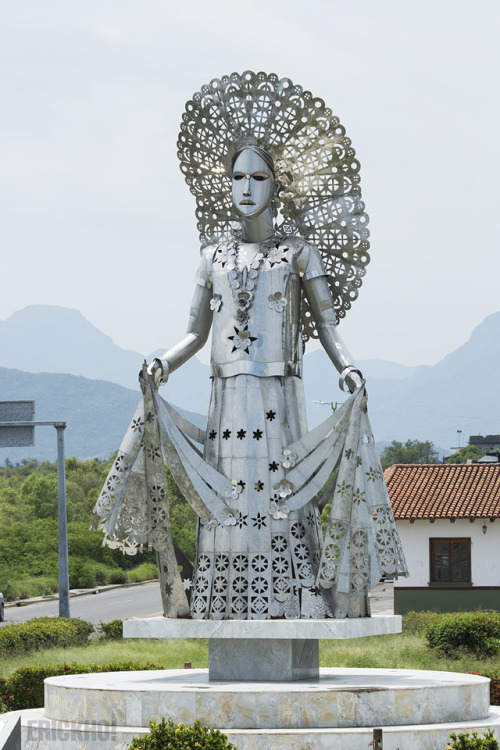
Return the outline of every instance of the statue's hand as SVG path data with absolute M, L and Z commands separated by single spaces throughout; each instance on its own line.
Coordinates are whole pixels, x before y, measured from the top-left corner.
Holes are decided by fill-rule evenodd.
M 168 365 L 166 368 L 163 363 L 159 358 L 156 358 L 148 365 L 147 370 L 148 375 L 152 378 L 155 388 L 157 388 L 161 385 L 166 383 L 168 379 Z
M 141 389 L 146 374 L 151 380 L 156 390 L 162 384 L 166 383 L 168 379 L 168 365 L 166 368 L 159 358 L 155 358 L 147 367 L 145 370 L 144 366 L 139 373 L 139 382 L 141 385 Z
M 364 385 L 364 380 L 361 372 L 353 366 L 350 366 L 345 368 L 340 377 L 339 384 L 341 390 L 346 391 L 346 385 L 348 390 L 351 394 L 360 387 Z

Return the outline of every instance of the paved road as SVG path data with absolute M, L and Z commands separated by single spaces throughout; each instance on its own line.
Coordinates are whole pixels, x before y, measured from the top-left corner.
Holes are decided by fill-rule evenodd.
M 157 582 L 109 590 L 104 590 L 99 594 L 90 594 L 70 598 L 70 613 L 72 617 L 78 617 L 94 623 L 108 622 L 114 619 L 124 619 L 128 617 L 137 617 L 160 616 L 162 612 L 161 597 Z M 19 607 L 6 607 L 5 612 L 5 624 L 23 622 L 35 617 L 48 616 L 58 616 L 58 599 L 34 603 Z M 379 614 L 393 614 L 393 584 L 380 583 L 370 594 L 372 611 Z
M 79 617 L 93 623 L 108 622 L 114 619 L 122 619 L 133 616 L 137 617 L 158 616 L 162 614 L 161 596 L 158 582 L 136 586 L 132 586 L 102 591 L 98 594 L 89 594 L 70 598 L 70 616 Z M 4 624 L 24 622 L 34 617 L 49 616 L 59 616 L 59 604 L 57 599 L 48 601 L 38 602 L 19 607 L 6 607 L 5 612 L 5 619 Z

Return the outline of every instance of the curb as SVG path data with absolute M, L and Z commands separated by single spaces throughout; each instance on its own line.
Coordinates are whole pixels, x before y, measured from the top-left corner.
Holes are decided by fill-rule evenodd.
M 90 594 L 99 594 L 116 589 L 132 587 L 158 582 L 158 579 L 149 579 L 144 581 L 122 584 L 113 584 L 95 587 L 90 589 L 76 589 L 70 590 L 70 598 L 74 598 Z M 40 597 L 36 597 L 29 599 L 21 599 L 17 601 L 9 602 L 4 603 L 5 608 L 21 607 L 31 604 L 53 601 L 58 601 L 59 597 L 57 594 Z

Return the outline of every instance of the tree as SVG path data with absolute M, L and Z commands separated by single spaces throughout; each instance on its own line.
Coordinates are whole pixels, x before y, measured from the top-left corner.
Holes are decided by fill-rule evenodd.
M 435 464 L 440 462 L 438 453 L 433 443 L 429 441 L 421 441 L 408 439 L 404 444 L 398 441 L 394 441 L 384 449 L 381 455 L 381 463 L 384 470 L 395 464 Z
M 477 460 L 485 455 L 485 451 L 479 447 L 472 445 L 468 444 L 461 448 L 455 453 L 449 456 L 448 463 L 458 464 L 459 463 L 466 463 L 470 460 L 476 461 Z

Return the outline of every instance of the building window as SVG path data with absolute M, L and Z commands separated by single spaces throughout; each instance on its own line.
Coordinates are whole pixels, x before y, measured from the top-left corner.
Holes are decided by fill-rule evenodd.
M 470 538 L 430 538 L 430 583 L 471 583 L 471 542 Z

